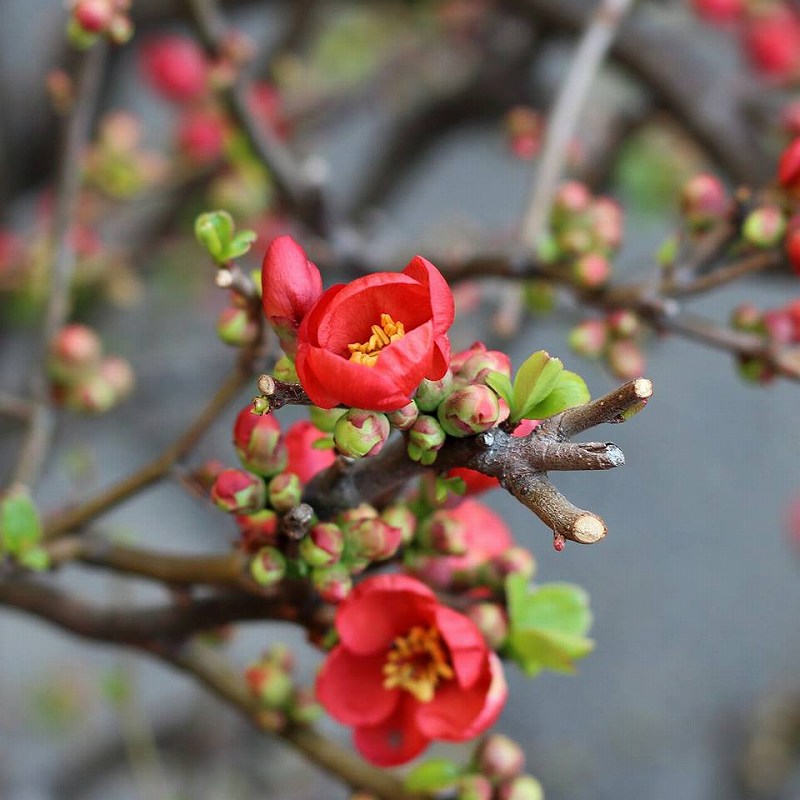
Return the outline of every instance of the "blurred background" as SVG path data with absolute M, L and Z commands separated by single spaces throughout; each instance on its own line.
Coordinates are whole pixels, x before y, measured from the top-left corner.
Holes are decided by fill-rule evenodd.
M 571 677 L 546 673 L 530 682 L 510 667 L 511 696 L 498 727 L 520 741 L 550 800 L 800 798 L 800 563 L 787 529 L 788 508 L 800 490 L 798 388 L 788 381 L 764 387 L 742 382 L 730 356 L 678 338 L 650 336 L 643 346 L 656 397 L 632 423 L 597 433 L 623 447 L 628 466 L 608 473 L 563 473 L 555 482 L 573 501 L 602 515 L 611 530 L 603 544 L 554 552 L 548 530 L 524 508 L 498 490 L 486 498 L 537 557 L 539 580 L 577 582 L 591 595 L 596 649 Z M 363 221 L 378 267 L 400 267 L 410 253 L 461 255 L 510 238 L 524 206 L 540 143 L 538 130 L 574 52 L 574 30 L 522 3 L 495 4 L 465 1 L 403 3 L 224 2 L 230 20 L 256 43 L 251 69 L 264 80 L 261 113 L 280 121 L 309 171 L 326 176 L 334 202 Z M 182 5 L 134 0 L 135 37 L 108 58 L 96 125 L 101 137 L 86 172 L 95 193 L 82 200 L 76 316 L 101 331 L 106 349 L 130 361 L 136 376 L 136 390 L 108 414 L 90 418 L 66 411 L 37 496 L 48 510 L 89 495 L 161 452 L 219 382 L 233 359 L 214 328 L 226 302 L 191 234 L 193 215 L 207 207 L 224 206 L 256 227 L 263 240 L 293 225 L 276 211 L 269 178 L 229 151 L 224 168 L 203 155 L 213 135 L 198 129 L 190 137 L 184 110 L 155 90 L 142 69 L 144 47 L 157 36 L 191 34 Z M 0 615 L 0 797 L 10 800 L 345 798 L 347 793 L 278 744 L 255 736 L 245 723 L 185 678 L 140 656 L 76 639 L 5 608 Z M 678 40 L 698 61 L 694 112 L 682 117 L 636 75 L 625 52 L 601 72 L 578 130 L 570 170 L 624 205 L 624 243 L 613 270 L 621 282 L 651 277 L 656 252 L 678 223 L 677 195 L 685 178 L 702 169 L 717 170 L 731 186 L 770 177 L 782 140 L 775 120 L 792 86 L 758 74 L 737 28 L 702 21 L 686 3 L 641 1 L 632 15 L 666 45 Z M 34 349 L 43 288 L 38 280 L 61 123 L 53 109 L 65 90 L 56 74 L 73 60 L 63 36 L 68 14 L 60 1 L 0 0 L 0 389 L 23 394 Z M 569 353 L 567 334 L 586 314 L 568 304 L 549 314 L 518 313 L 503 283 L 486 279 L 456 289 L 462 317 L 452 332 L 456 350 L 479 338 L 510 351 L 515 365 L 541 347 L 564 358 L 598 396 L 620 383 L 605 364 Z M 103 516 L 101 531 L 169 551 L 224 552 L 235 535 L 231 522 L 170 481 Z M 792 278 L 785 274 L 751 278 L 693 302 L 693 310 L 722 321 L 739 302 L 773 307 L 797 292 Z M 291 626 L 255 623 L 243 626 L 228 647 L 242 664 L 276 640 L 296 646 L 303 678 L 312 681 L 319 655 Z M 146 602 L 163 596 L 154 586 L 66 567 L 60 582 L 97 600 Z M 764 85 L 736 123 L 755 144 L 743 154 L 729 125 L 716 148 L 701 135 L 733 113 L 725 98 L 749 85 Z M 234 458 L 229 436 L 236 406 L 206 436 L 191 461 Z M 18 422 L 0 415 L 0 475 L 9 473 L 22 436 Z M 472 77 L 487 30 L 498 76 L 476 89 Z M 528 109 L 521 135 L 508 120 L 514 108 Z M 424 127 L 414 113 L 426 103 L 436 110 Z M 510 313 L 512 336 L 503 338 L 496 328 Z M 349 731 L 327 722 L 327 730 L 346 741 Z M 673 75 L 682 86 L 686 62 Z

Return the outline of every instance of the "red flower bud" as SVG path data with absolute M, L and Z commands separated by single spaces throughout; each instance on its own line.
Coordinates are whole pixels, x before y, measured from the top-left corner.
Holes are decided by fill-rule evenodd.
M 344 547 L 344 536 L 340 527 L 333 523 L 317 523 L 301 541 L 299 545 L 299 553 L 305 562 L 314 567 L 323 567 L 330 566 L 339 561 Z
M 324 601 L 333 604 L 341 603 L 350 593 L 352 589 L 352 580 L 346 568 L 340 565 L 334 565 L 330 567 L 320 567 L 312 570 L 311 579 L 314 587 Z
M 401 543 L 401 533 L 400 529 L 392 527 L 378 517 L 366 518 L 349 525 L 345 528 L 345 536 L 349 549 L 354 558 L 369 561 L 381 561 L 392 557 L 397 551 Z
M 505 609 L 498 603 L 482 602 L 471 606 L 467 609 L 466 614 L 476 625 L 484 637 L 489 647 L 496 651 L 502 648 L 507 638 L 509 630 L 508 616 Z
M 287 465 L 287 452 L 281 440 L 280 425 L 272 414 L 259 415 L 253 412 L 252 406 L 248 405 L 237 414 L 233 430 L 233 444 L 239 458 L 244 466 L 248 469 L 261 475 L 270 476 L 282 471 Z
M 147 78 L 153 87 L 166 98 L 182 104 L 197 99 L 207 91 L 209 65 L 200 47 L 194 40 L 179 35 L 170 35 L 160 37 L 145 44 L 142 53 L 142 67 Z
M 299 327 L 303 320 L 322 294 L 322 280 L 318 269 L 307 257 L 302 248 L 290 236 L 282 236 L 273 240 L 267 250 L 262 263 L 262 302 L 265 315 L 278 336 L 282 347 L 287 354 L 294 355 Z
M 491 372 L 498 372 L 510 378 L 512 372 L 510 357 L 501 351 L 489 351 L 485 349 L 474 353 L 459 367 L 456 376 L 458 383 L 485 383 L 486 376 Z
M 576 353 L 585 357 L 597 357 L 602 354 L 608 340 L 608 328 L 604 320 L 598 319 L 587 319 L 580 323 L 570 331 L 568 338 L 568 344 Z
M 220 509 L 232 513 L 245 514 L 263 508 L 266 498 L 266 491 L 264 483 L 260 477 L 244 470 L 226 469 L 217 476 L 211 491 L 211 498 Z
M 640 326 L 640 322 L 635 312 L 628 310 L 616 310 L 607 315 L 606 321 L 611 335 L 617 338 L 630 338 L 634 336 L 639 332 Z
M 102 354 L 102 344 L 96 333 L 89 327 L 79 324 L 71 324 L 62 328 L 56 335 L 52 342 L 50 352 L 52 365 L 58 374 L 67 371 L 72 373 L 96 366 Z
M 774 12 L 764 16 L 758 16 L 751 20 L 745 32 L 745 47 L 755 67 L 764 73 L 781 79 L 790 77 L 795 73 L 800 65 L 800 21 L 789 9 L 778 6 Z
M 234 517 L 240 532 L 240 545 L 243 551 L 251 554 L 256 552 L 266 545 L 276 544 L 278 533 L 278 515 L 271 509 L 262 509 L 250 514 L 241 514 Z
M 525 767 L 525 755 L 519 744 L 503 734 L 492 734 L 483 741 L 476 754 L 477 765 L 479 772 L 494 781 L 506 781 L 517 777 Z
M 178 124 L 177 140 L 180 151 L 188 160 L 197 165 L 207 165 L 216 161 L 221 157 L 223 149 L 225 132 L 225 123 L 216 113 L 204 111 L 193 111 L 182 116 Z
M 788 189 L 800 189 L 800 136 L 791 142 L 784 150 L 780 158 L 778 169 L 778 179 L 781 185 Z
M 771 205 L 758 208 L 749 213 L 742 226 L 742 235 L 747 242 L 759 248 L 769 248 L 779 244 L 786 230 L 786 221 L 782 211 L 777 205 Z
M 88 33 L 101 33 L 108 27 L 114 15 L 114 10 L 111 4 L 110 0 L 79 0 L 73 10 L 73 16 L 77 23 Z
M 461 519 L 459 515 L 445 509 L 441 509 L 433 513 L 425 522 L 421 529 L 420 534 L 427 546 L 445 555 L 464 555 L 468 550 L 467 527 L 465 521 Z
M 491 429 L 508 417 L 509 411 L 508 404 L 488 387 L 480 384 L 472 384 L 453 393 L 439 406 L 437 414 L 442 427 L 447 434 L 458 437 L 470 436 Z
M 597 253 L 587 253 L 574 262 L 571 269 L 572 277 L 579 286 L 591 289 L 601 287 L 609 280 L 611 273 L 611 267 L 607 258 Z
M 509 575 L 513 574 L 520 575 L 527 580 L 533 577 L 536 570 L 536 562 L 531 552 L 525 548 L 517 545 L 506 550 L 493 558 L 492 564 L 499 574 L 502 581 Z
M 681 211 L 691 227 L 696 230 L 704 230 L 726 217 L 730 209 L 730 201 L 726 190 L 722 183 L 716 176 L 704 172 L 693 177 L 683 186 L 681 196 Z
M 630 380 L 642 375 L 645 367 L 645 361 L 641 350 L 635 342 L 629 339 L 621 339 L 612 342 L 609 346 L 607 353 L 608 364 L 614 375 L 622 380 Z
M 327 437 L 309 421 L 303 419 L 293 424 L 286 433 L 285 440 L 285 446 L 288 453 L 288 462 L 285 471 L 295 473 L 303 484 L 308 483 L 314 475 L 333 464 L 336 458 L 334 450 L 330 448 L 324 449 L 315 448 L 314 444 Z
M 791 266 L 795 273 L 800 276 L 800 225 L 796 224 L 791 224 L 785 242 L 785 250 Z
M 794 337 L 794 323 L 792 318 L 788 312 L 784 309 L 776 309 L 766 312 L 763 316 L 763 323 L 769 337 L 772 341 L 778 344 L 787 344 L 793 341 Z
M 285 512 L 300 504 L 303 487 L 297 475 L 291 472 L 283 472 L 272 478 L 268 485 L 268 498 L 270 506 L 278 512 Z
M 600 197 L 593 202 L 590 212 L 591 228 L 600 245 L 607 251 L 617 250 L 621 246 L 623 235 L 623 214 L 621 206 L 614 200 L 604 197 Z
M 588 210 L 592 199 L 591 192 L 585 184 L 575 181 L 569 181 L 561 184 L 554 199 L 553 212 L 557 218 L 566 218 L 574 216 Z

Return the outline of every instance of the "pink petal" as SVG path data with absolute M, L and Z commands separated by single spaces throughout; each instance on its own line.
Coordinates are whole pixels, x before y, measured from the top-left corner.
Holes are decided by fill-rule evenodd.
M 368 656 L 356 656 L 341 645 L 334 648 L 325 660 L 316 680 L 316 694 L 319 701 L 336 720 L 348 726 L 378 724 L 394 712 L 398 702 L 401 689 L 388 690 L 383 687 L 383 667 L 385 660 L 384 655 Z
M 357 727 L 354 736 L 355 746 L 364 758 L 377 766 L 388 767 L 406 763 L 421 753 L 429 743 L 429 738 L 423 735 L 415 724 L 416 701 L 407 694 L 398 705 L 393 715 L 378 725 L 367 727 Z

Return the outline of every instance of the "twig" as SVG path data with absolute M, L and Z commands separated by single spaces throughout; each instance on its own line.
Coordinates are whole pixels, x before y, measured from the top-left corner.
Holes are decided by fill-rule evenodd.
M 30 403 L 20 398 L 6 392 L 0 391 L 0 414 L 24 420 L 29 420 L 33 412 Z
M 30 485 L 35 483 L 44 463 L 53 434 L 54 422 L 48 399 L 47 355 L 52 341 L 67 319 L 70 305 L 70 289 L 74 264 L 74 250 L 69 234 L 73 221 L 80 185 L 83 150 L 88 138 L 97 96 L 101 82 L 106 46 L 101 41 L 83 54 L 76 83 L 76 97 L 67 125 L 59 165 L 52 236 L 52 257 L 49 294 L 41 335 L 36 371 L 32 381 L 32 413 L 14 475 L 14 482 Z

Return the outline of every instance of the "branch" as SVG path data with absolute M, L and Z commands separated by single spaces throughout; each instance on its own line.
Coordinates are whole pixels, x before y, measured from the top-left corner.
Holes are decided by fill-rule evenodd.
M 47 371 L 47 356 L 52 341 L 67 320 L 70 304 L 69 296 L 75 257 L 70 235 L 80 187 L 83 151 L 88 139 L 94 109 L 102 78 L 106 47 L 104 43 L 98 43 L 83 54 L 76 83 L 76 96 L 68 121 L 59 162 L 52 236 L 52 261 L 49 274 L 50 290 L 41 335 L 36 372 L 32 381 L 32 410 L 28 429 L 17 464 L 13 481 L 28 485 L 34 484 L 39 476 L 52 439 L 54 422 L 49 403 L 49 381 Z
M 29 420 L 33 412 L 30 403 L 23 399 L 6 392 L 0 390 L 0 414 L 22 420 Z

